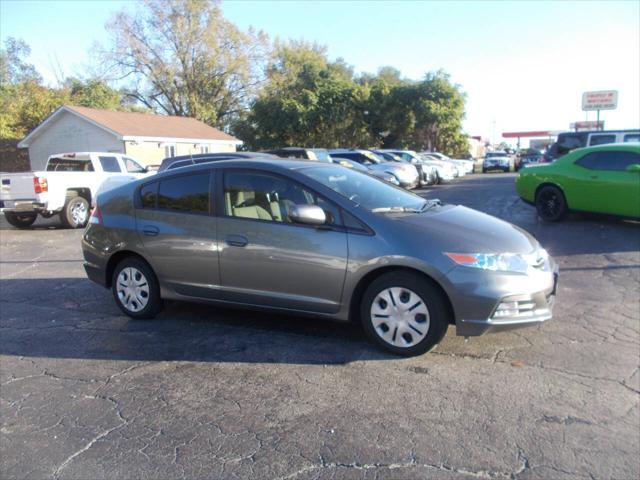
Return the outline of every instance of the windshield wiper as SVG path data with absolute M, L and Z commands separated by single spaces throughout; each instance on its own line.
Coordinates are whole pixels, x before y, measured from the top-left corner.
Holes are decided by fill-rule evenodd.
M 426 200 L 424 204 L 422 206 L 419 212 L 423 212 L 428 210 L 434 207 L 443 205 L 439 199 L 434 199 L 432 200 Z
M 405 212 L 418 213 L 422 210 L 415 209 L 415 208 L 395 206 L 393 207 L 381 207 L 370 210 L 375 213 L 403 213 Z

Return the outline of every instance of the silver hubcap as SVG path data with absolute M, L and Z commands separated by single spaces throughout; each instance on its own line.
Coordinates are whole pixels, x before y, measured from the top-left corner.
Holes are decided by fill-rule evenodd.
M 376 333 L 387 343 L 396 347 L 407 348 L 415 345 L 425 338 L 429 330 L 430 320 L 428 309 L 423 299 L 414 292 L 403 287 L 392 287 L 379 292 L 371 306 L 371 320 Z
M 126 309 L 132 312 L 137 312 L 143 309 L 147 305 L 149 298 L 149 288 L 147 280 L 143 274 L 135 268 L 131 267 L 127 267 L 122 270 L 118 276 L 116 289 L 119 300 Z
M 85 222 L 86 218 L 87 218 L 88 210 L 86 206 L 83 202 L 77 202 L 72 206 L 71 211 L 71 217 L 75 224 L 79 225 Z

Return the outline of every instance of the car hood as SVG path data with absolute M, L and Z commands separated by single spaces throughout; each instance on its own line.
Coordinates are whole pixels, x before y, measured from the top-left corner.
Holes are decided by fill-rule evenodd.
M 539 247 L 537 240 L 527 232 L 519 227 L 487 214 L 462 206 L 446 205 L 421 213 L 388 215 L 390 219 L 406 229 L 408 234 L 417 236 L 435 247 L 439 245 L 442 251 L 461 253 L 510 253 L 529 254 Z

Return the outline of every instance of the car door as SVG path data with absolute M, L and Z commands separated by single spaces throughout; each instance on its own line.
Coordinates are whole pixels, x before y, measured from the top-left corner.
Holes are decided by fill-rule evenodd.
M 220 284 L 216 224 L 216 218 L 213 214 L 212 191 L 213 174 L 208 170 L 200 170 L 195 172 L 180 173 L 145 183 L 139 190 L 136 212 L 136 226 L 140 238 L 155 270 L 163 285 L 181 295 L 214 299 L 218 297 Z
M 570 208 L 574 209 L 619 215 L 638 216 L 640 208 L 640 174 L 626 170 L 629 165 L 640 164 L 640 154 L 631 151 L 611 150 L 601 150 L 588 153 L 575 161 L 573 168 L 574 174 L 566 189 Z
M 289 177 L 260 170 L 253 171 L 228 169 L 219 180 L 218 237 L 220 260 L 220 276 L 225 299 L 234 302 L 322 313 L 336 313 L 340 306 L 348 256 L 346 232 L 340 226 L 340 209 Z M 287 213 L 293 204 L 317 204 L 327 212 L 328 224 L 319 227 L 293 223 Z

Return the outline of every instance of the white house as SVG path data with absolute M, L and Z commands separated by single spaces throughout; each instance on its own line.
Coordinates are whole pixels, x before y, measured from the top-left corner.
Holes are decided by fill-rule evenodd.
M 234 137 L 193 118 L 104 110 L 73 106 L 61 106 L 17 145 L 22 148 L 28 148 L 31 168 L 35 170 L 43 169 L 49 156 L 53 154 L 78 151 L 94 151 L 126 153 L 146 165 L 158 165 L 166 157 L 199 153 L 235 151 L 242 142 Z

